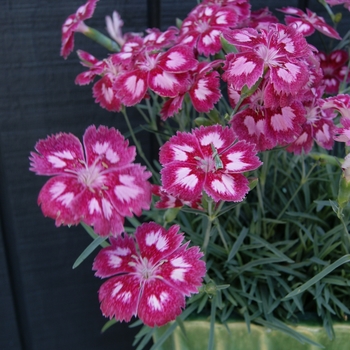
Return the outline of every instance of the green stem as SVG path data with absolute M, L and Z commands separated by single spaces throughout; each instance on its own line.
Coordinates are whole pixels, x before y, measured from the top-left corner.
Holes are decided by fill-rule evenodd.
M 120 48 L 117 43 L 98 31 L 90 27 L 86 26 L 87 30 L 82 31 L 83 34 L 96 42 L 110 51 L 116 52 L 120 52 Z
M 206 228 L 205 232 L 204 237 L 202 248 L 203 252 L 206 252 L 207 248 L 209 243 L 211 230 L 213 221 L 215 218 L 212 217 L 212 200 L 210 199 L 208 199 L 208 216 L 205 216 L 202 220 L 207 219 Z
M 125 108 L 124 107 L 121 111 L 124 116 L 126 123 L 129 129 L 130 134 L 137 149 L 138 153 L 138 154 L 144 161 L 148 168 L 152 173 L 155 179 L 155 180 L 159 181 L 159 174 L 155 171 L 146 157 L 144 153 L 140 144 L 136 138 L 135 133 L 134 135 L 133 129 L 131 125 Z

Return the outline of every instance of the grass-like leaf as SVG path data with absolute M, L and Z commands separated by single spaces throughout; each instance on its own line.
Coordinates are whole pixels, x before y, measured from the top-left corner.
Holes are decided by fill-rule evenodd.
M 324 269 L 319 273 L 308 281 L 287 295 L 283 298 L 283 300 L 287 300 L 298 295 L 306 290 L 326 276 L 338 267 L 348 262 L 350 262 L 350 254 L 347 254 L 342 257 Z

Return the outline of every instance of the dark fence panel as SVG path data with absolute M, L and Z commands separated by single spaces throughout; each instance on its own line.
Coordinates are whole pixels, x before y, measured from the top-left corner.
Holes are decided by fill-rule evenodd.
M 1 222 L 0 239 L 0 349 L 30 350 L 117 349 L 126 350 L 130 349 L 135 330 L 124 324 L 115 325 L 104 334 L 99 333 L 106 320 L 101 315 L 97 298 L 97 291 L 101 283 L 91 272 L 92 257 L 75 270 L 70 269 L 76 258 L 91 241 L 81 227 L 68 227 L 55 228 L 53 220 L 44 218 L 36 203 L 38 193 L 46 178 L 36 176 L 28 171 L 28 156 L 38 139 L 60 131 L 71 132 L 81 137 L 88 124 L 100 124 L 117 127 L 122 133 L 127 131 L 123 117 L 104 110 L 94 103 L 90 86 L 79 87 L 74 84 L 75 76 L 83 70 L 74 52 L 65 62 L 59 55 L 61 25 L 68 15 L 74 12 L 86 0 L 2 0 L 0 4 L 1 36 L 0 75 L 0 218 Z M 125 24 L 124 31 L 142 31 L 149 26 L 159 26 L 163 29 L 174 24 L 176 16 L 183 19 L 196 4 L 197 0 L 121 0 L 117 1 L 99 0 L 94 17 L 87 23 L 104 32 L 104 17 L 116 10 L 121 14 Z M 100 58 L 105 57 L 105 51 L 79 33 L 76 37 L 76 48 L 82 48 Z M 260 7 L 302 6 L 307 1 L 296 0 L 285 3 L 274 0 L 259 1 L 251 1 L 254 10 Z M 131 111 L 134 127 L 143 122 L 141 118 Z M 151 145 L 148 136 L 140 135 L 140 141 L 145 145 Z M 318 11 L 319 7 L 317 0 L 309 1 L 311 8 Z

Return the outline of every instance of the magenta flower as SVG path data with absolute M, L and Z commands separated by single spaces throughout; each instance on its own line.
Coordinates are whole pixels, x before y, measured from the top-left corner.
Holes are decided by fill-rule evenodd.
M 161 172 L 162 186 L 170 194 L 183 200 L 192 200 L 199 197 L 203 190 L 216 201 L 222 200 L 235 202 L 242 201 L 249 189 L 248 180 L 242 173 L 256 169 L 261 165 L 253 145 L 243 141 L 235 142 L 235 137 L 232 129 L 218 125 L 203 127 L 192 130 L 193 133 L 179 132 L 160 148 L 160 162 L 163 166 Z
M 110 111 L 119 112 L 123 106 L 117 92 L 114 88 L 114 82 L 116 81 L 118 74 L 125 71 L 125 67 L 123 65 L 123 60 L 118 53 L 112 54 L 107 58 L 101 61 L 100 61 L 90 54 L 79 49 L 77 52 L 83 66 L 89 67 L 89 70 L 81 73 L 75 78 L 75 83 L 79 85 L 85 85 L 90 83 L 97 77 L 102 77 L 93 85 L 93 95 L 95 98 L 96 103 L 100 103 L 100 106 Z
M 223 34 L 227 41 L 237 47 L 239 51 L 237 54 L 233 53 L 226 56 L 226 63 L 224 67 L 225 72 L 222 77 L 236 90 L 240 90 L 246 85 L 249 89 L 264 76 L 268 77 L 276 92 L 295 95 L 309 80 L 308 67 L 306 60 L 312 53 L 308 44 L 303 36 L 292 28 L 279 24 L 271 24 L 268 31 L 262 29 L 259 33 L 256 29 L 249 28 L 232 30 L 229 34 Z
M 348 146 L 350 146 L 350 119 L 344 117 L 340 119 L 340 124 L 341 122 L 342 127 L 338 128 L 335 128 L 335 135 L 334 140 L 340 142 L 346 142 L 344 143 Z
M 132 106 L 140 102 L 145 97 L 148 87 L 157 94 L 164 97 L 175 97 L 179 94 L 187 89 L 187 82 L 189 78 L 189 71 L 195 68 L 198 63 L 194 56 L 193 50 L 184 45 L 177 45 L 164 52 L 150 51 L 144 50 L 140 52 L 133 68 L 119 75 L 115 83 L 120 98 L 124 105 L 128 106 Z
M 155 207 L 161 209 L 175 208 L 179 208 L 184 206 L 186 205 L 192 208 L 197 209 L 202 209 L 201 205 L 200 205 L 202 197 L 201 194 L 199 198 L 195 198 L 189 201 L 184 201 L 178 198 L 173 196 L 165 191 L 161 186 L 156 185 L 152 185 L 152 194 L 156 196 L 160 197 L 159 201 L 155 203 Z
M 160 113 L 163 120 L 174 115 L 176 113 L 181 109 L 185 95 L 188 92 L 190 98 L 194 109 L 200 112 L 208 112 L 214 108 L 215 103 L 217 103 L 221 97 L 219 73 L 213 69 L 221 63 L 221 60 L 217 60 L 209 63 L 207 62 L 200 62 L 196 68 L 190 72 L 190 76 L 188 80 L 188 86 L 186 91 L 184 91 L 177 96 L 166 101 L 163 106 Z
M 315 13 L 306 8 L 306 14 L 301 10 L 297 8 L 290 7 L 286 7 L 278 10 L 289 15 L 285 16 L 286 25 L 294 25 L 297 31 L 301 32 L 304 36 L 308 36 L 312 34 L 317 30 L 327 36 L 333 38 L 341 40 L 341 38 L 336 30 L 325 22 L 324 18 L 319 16 Z
M 336 5 L 340 5 L 343 4 L 345 8 L 348 8 L 346 9 L 350 10 L 350 0 L 325 0 L 326 2 L 327 3 L 332 6 Z
M 335 110 L 340 113 L 341 116 L 345 118 L 350 119 L 350 95 L 346 94 L 338 94 L 337 96 L 333 96 L 325 99 L 321 106 L 322 109 L 328 109 Z
M 198 247 L 188 248 L 188 242 L 182 245 L 183 234 L 178 232 L 180 227 L 176 224 L 167 230 L 154 222 L 143 224 L 136 229 L 135 239 L 127 235 L 120 236 L 116 239 L 111 238 L 111 246 L 101 250 L 96 257 L 93 266 L 97 276 L 102 278 L 111 277 L 100 287 L 99 296 L 102 312 L 106 317 L 115 318 L 116 320 L 129 322 L 132 317 L 137 315 L 145 324 L 151 327 L 163 325 L 175 319 L 182 311 L 185 306 L 185 296 L 198 293 L 198 289 L 206 272 L 205 262 L 199 259 L 203 256 Z
M 348 68 L 346 63 L 347 63 L 349 58 L 348 53 L 344 50 L 335 50 L 328 54 L 320 51 L 317 55 L 320 59 L 320 65 L 322 69 L 323 73 L 323 81 L 326 87 L 325 92 L 329 94 L 334 94 L 338 93 L 340 84 L 343 81 Z
M 79 139 L 72 134 L 60 133 L 38 141 L 35 147 L 37 153 L 32 152 L 30 159 L 31 165 L 30 170 L 40 175 L 54 176 L 48 180 L 39 193 L 38 202 L 41 207 L 43 214 L 56 220 L 56 225 L 75 225 L 81 221 L 93 227 L 96 233 L 103 236 L 120 234 L 124 229 L 123 225 L 125 216 L 141 215 L 142 209 L 149 209 L 151 200 L 150 185 L 146 180 L 152 175 L 139 164 L 133 164 L 136 154 L 135 147 L 128 147 L 128 141 L 114 128 L 90 126 L 85 132 L 83 139 L 85 154 Z
M 60 54 L 65 58 L 67 58 L 69 54 L 73 51 L 74 43 L 74 32 L 83 32 L 87 30 L 87 27 L 83 21 L 92 17 L 98 0 L 88 0 L 87 3 L 79 7 L 75 14 L 70 15 L 63 24 L 62 29 L 62 39 L 61 50 Z
M 182 23 L 180 30 L 179 43 L 187 45 L 192 48 L 196 48 L 199 53 L 208 56 L 216 53 L 220 51 L 222 46 L 221 47 L 220 37 L 222 33 L 227 31 L 237 25 L 237 14 L 232 7 L 221 7 L 220 5 L 212 4 L 198 4 L 191 12 L 188 16 Z

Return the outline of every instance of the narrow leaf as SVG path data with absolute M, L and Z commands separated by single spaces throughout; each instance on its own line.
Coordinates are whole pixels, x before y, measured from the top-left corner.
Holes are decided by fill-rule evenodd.
M 290 293 L 281 300 L 287 300 L 303 292 L 319 281 L 330 273 L 335 269 L 340 266 L 348 262 L 350 262 L 350 254 L 347 254 L 330 265 L 324 269 L 319 273 L 308 281 Z

